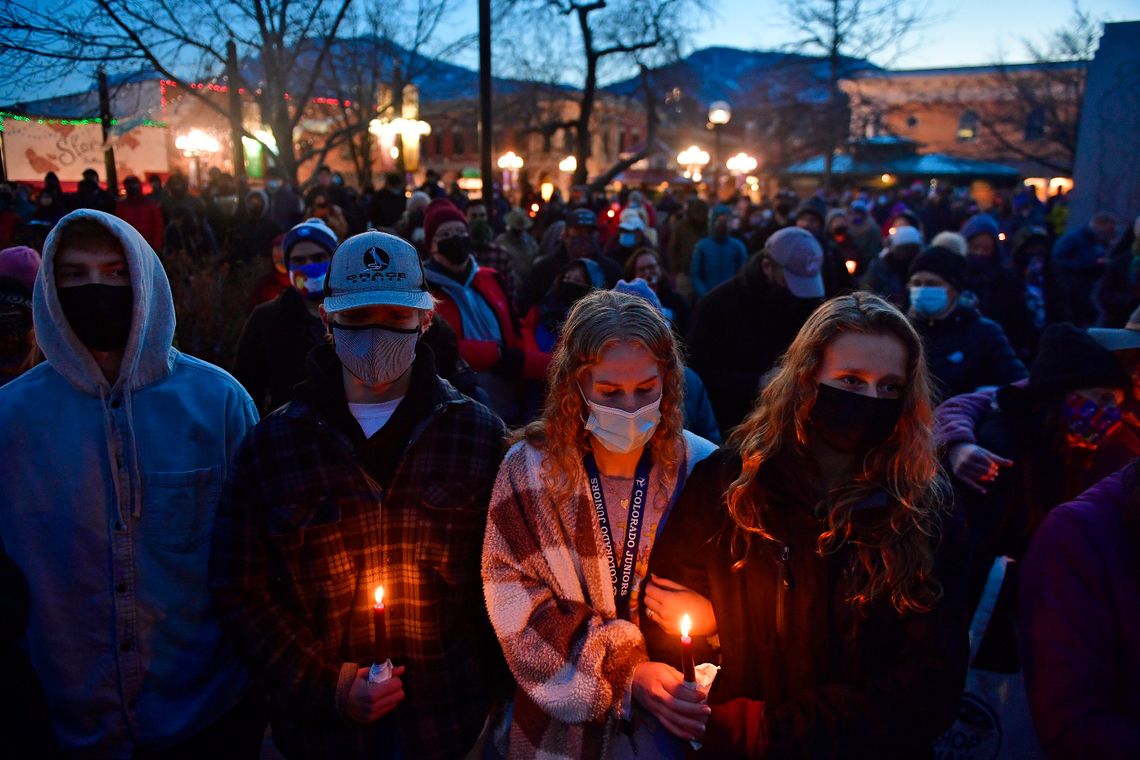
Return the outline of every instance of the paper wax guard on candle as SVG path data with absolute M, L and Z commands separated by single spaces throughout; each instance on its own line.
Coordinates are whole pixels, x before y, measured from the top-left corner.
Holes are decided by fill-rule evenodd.
M 695 667 L 695 671 L 696 687 L 707 694 L 709 691 L 721 667 L 711 663 L 703 663 Z M 702 742 L 695 740 L 691 740 L 690 744 L 694 750 L 699 750 L 702 746 Z
M 375 603 L 373 607 L 374 636 L 373 649 L 373 663 L 370 670 L 368 679 L 369 683 L 379 683 L 389 679 L 392 673 L 393 666 L 387 655 L 388 646 L 385 619 L 384 590 L 383 586 L 378 586 L 374 592 Z
M 692 623 L 689 615 L 685 614 L 682 618 L 680 626 L 681 630 L 681 643 L 682 665 L 683 678 L 684 682 L 690 685 L 696 683 L 694 667 L 692 640 L 689 634 L 691 629 Z

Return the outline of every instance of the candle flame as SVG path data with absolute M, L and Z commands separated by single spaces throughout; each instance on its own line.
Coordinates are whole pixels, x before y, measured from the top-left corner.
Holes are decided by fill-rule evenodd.
M 686 614 L 682 617 L 680 625 L 681 633 L 682 637 L 688 637 L 692 626 L 690 615 Z
M 845 263 L 846 268 L 849 275 L 854 275 L 857 268 L 857 262 L 853 260 L 847 260 Z
M 377 605 L 383 605 L 384 590 L 384 586 L 378 586 L 375 590 L 374 595 L 375 601 Z

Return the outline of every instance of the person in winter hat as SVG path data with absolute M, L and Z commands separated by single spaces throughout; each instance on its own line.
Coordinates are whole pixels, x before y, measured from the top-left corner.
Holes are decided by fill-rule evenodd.
M 62 750 L 102 757 L 127 757 L 151 754 L 257 757 L 264 732 L 263 703 L 220 620 L 206 583 L 217 500 L 238 445 L 257 420 L 256 406 L 238 382 L 221 369 L 189 356 L 172 347 L 175 319 L 170 287 L 157 255 L 138 232 L 117 217 L 92 209 L 69 213 L 47 238 L 33 296 L 36 336 L 46 360 L 0 389 L 0 428 L 22 432 L 0 438 L 5 473 L 0 482 L 0 540 L 29 582 L 33 602 L 27 637 L 29 654 L 42 681 Z
M 684 369 L 685 392 L 684 417 L 684 429 L 689 431 L 713 443 L 719 444 L 722 439 L 713 410 L 702 380 L 694 370 L 687 366 Z M 669 318 L 669 310 L 665 308 L 657 293 L 645 279 L 634 278 L 628 281 L 622 280 L 614 287 L 614 291 L 638 296 L 646 300 L 665 316 Z
M 944 398 L 973 391 L 982 386 L 998 386 L 1016 382 L 1026 376 L 1026 369 L 1016 355 L 999 325 L 981 315 L 971 304 L 961 302 L 960 296 L 965 287 L 967 271 L 965 259 L 949 249 L 932 246 L 923 251 L 911 264 L 908 281 L 909 299 L 908 317 L 923 340 L 929 369 L 940 397 Z
M 525 312 L 542 300 L 568 263 L 576 258 L 589 258 L 596 262 L 604 273 L 606 287 L 612 287 L 621 276 L 621 269 L 615 260 L 601 254 L 598 239 L 598 219 L 596 214 L 587 208 L 582 207 L 571 209 L 556 239 L 555 248 L 551 254 L 539 256 L 518 298 L 518 308 Z M 547 241 L 544 235 L 544 246 Z
M 698 242 L 693 252 L 689 273 L 691 277 L 695 297 L 698 301 L 718 285 L 734 276 L 748 258 L 747 251 L 740 240 L 729 235 L 729 229 L 732 212 L 728 205 L 718 204 L 709 212 L 709 224 L 710 234 Z
M 906 303 L 906 282 L 909 275 L 910 264 L 922 249 L 923 241 L 921 232 L 915 227 L 907 225 L 897 227 L 888 235 L 886 247 L 869 266 L 862 280 L 862 289 L 879 295 L 898 307 L 904 307 Z
M 931 239 L 930 245 L 947 249 L 952 251 L 965 259 L 968 252 L 968 244 L 966 239 L 959 233 L 948 230 L 940 232 Z
M 152 248 L 156 251 L 162 250 L 164 243 L 164 234 L 165 224 L 161 207 L 152 199 L 143 195 L 142 184 L 138 176 L 130 175 L 123 180 L 125 197 L 117 201 L 115 213 L 140 232 Z
M 332 255 L 338 244 L 335 233 L 323 221 L 314 218 L 292 227 L 282 241 L 284 261 L 291 285 L 274 299 L 255 308 L 246 322 L 239 337 L 234 360 L 234 374 L 254 399 L 263 415 L 278 408 L 291 399 L 295 385 L 307 378 L 306 357 L 311 349 L 323 342 L 325 333 L 319 314 L 319 307 L 324 298 L 325 285 Z
M 25 245 L 0 250 L 0 386 L 21 374 L 43 358 L 36 345 L 33 326 L 32 303 L 33 286 L 41 261 L 39 253 Z
M 969 218 L 960 231 L 968 243 L 966 288 L 975 296 L 978 309 L 983 315 L 999 324 L 1019 353 L 1030 355 L 1035 333 L 1033 329 L 1033 316 L 1025 300 L 1023 283 L 1004 262 L 1004 247 L 999 237 L 1004 237 L 995 218 L 988 214 L 982 213 Z
M 488 394 L 491 408 L 511 424 L 521 422 L 522 406 L 521 381 L 542 379 L 547 360 L 523 341 L 520 322 L 502 277 L 494 269 L 480 267 L 475 258 L 466 216 L 446 198 L 431 201 L 424 216 L 424 245 L 430 256 L 424 266 L 426 280 L 433 295 L 438 299 L 438 316 L 449 324 L 458 337 L 460 355 L 477 375 L 479 383 Z
M 502 659 L 482 605 L 478 558 L 490 493 L 505 440 L 504 424 L 492 412 L 442 380 L 422 333 L 433 318 L 433 302 L 416 248 L 391 234 L 369 231 L 343 241 L 332 258 L 320 311 L 332 339 L 311 351 L 307 379 L 298 386 L 291 401 L 258 424 L 241 445 L 219 509 L 211 565 L 211 587 L 233 637 L 252 664 L 268 695 L 274 742 L 287 757 L 401 757 L 434 760 L 467 756 L 495 704 L 505 693 Z M 369 683 L 370 664 L 394 664 L 381 683 Z M 382 618 L 372 615 L 378 586 L 386 609 Z
M 804 322 L 819 305 L 824 295 L 824 285 L 820 270 L 824 255 L 818 242 L 807 230 L 789 226 L 770 236 L 761 253 L 752 257 L 737 275 L 708 295 L 696 308 L 688 341 L 691 363 L 706 385 L 721 431 L 728 431 L 740 423 L 753 403 L 762 377 L 788 347 Z M 740 324 L 748 329 L 735 329 Z
M 520 284 L 526 282 L 530 275 L 539 251 L 538 243 L 529 231 L 535 223 L 526 211 L 516 206 L 504 217 L 505 231 L 498 236 L 494 242 L 509 253 L 513 270 Z

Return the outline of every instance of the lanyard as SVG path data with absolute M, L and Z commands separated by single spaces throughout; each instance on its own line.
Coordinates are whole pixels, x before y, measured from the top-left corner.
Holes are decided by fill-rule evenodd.
M 628 620 L 633 573 L 641 536 L 649 472 L 652 467 L 652 458 L 647 446 L 636 467 L 633 486 L 630 497 L 626 536 L 621 548 L 620 561 L 615 555 L 612 533 L 599 472 L 592 453 L 587 455 L 584 462 L 590 494 L 606 551 L 610 575 L 619 617 Z

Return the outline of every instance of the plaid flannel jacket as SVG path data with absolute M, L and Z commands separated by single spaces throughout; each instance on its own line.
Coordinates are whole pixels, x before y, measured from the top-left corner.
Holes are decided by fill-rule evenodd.
M 211 572 L 215 596 L 242 649 L 253 662 L 269 693 L 275 741 L 290 757 L 384 757 L 398 736 L 404 758 L 460 758 L 474 743 L 502 683 L 502 657 L 482 603 L 480 552 L 490 494 L 506 435 L 500 419 L 435 376 L 433 363 L 417 357 L 412 383 L 430 383 L 430 412 L 416 427 L 385 492 L 365 471 L 350 438 L 309 400 L 300 397 L 263 420 L 243 443 L 219 510 Z M 397 709 L 369 727 L 352 723 L 338 713 L 334 703 L 338 675 L 346 662 L 365 667 L 373 661 L 373 590 L 384 584 L 389 655 L 395 664 L 407 666 L 403 679 L 405 698 Z M 321 389 L 333 392 L 327 379 Z

